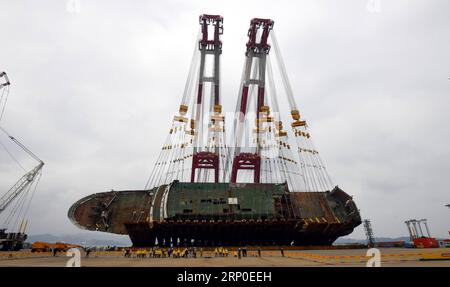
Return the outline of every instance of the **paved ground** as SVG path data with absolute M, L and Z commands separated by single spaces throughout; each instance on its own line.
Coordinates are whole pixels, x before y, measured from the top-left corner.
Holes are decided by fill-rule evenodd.
M 92 267 L 106 266 L 111 267 L 154 267 L 158 266 L 171 267 L 241 267 L 250 266 L 267 267 L 326 266 L 330 267 L 349 266 L 365 266 L 367 260 L 364 256 L 367 250 L 363 249 L 357 250 L 327 250 L 285 251 L 285 257 L 281 256 L 280 252 L 276 251 L 263 251 L 263 257 L 256 257 L 250 252 L 248 257 L 240 259 L 233 257 L 215 257 L 211 256 L 199 258 L 126 258 L 122 257 L 120 252 L 100 253 L 92 253 L 89 258 L 81 257 L 81 266 Z M 450 267 L 450 260 L 442 261 L 420 261 L 419 259 L 423 253 L 449 252 L 449 249 L 432 249 L 434 250 L 390 248 L 388 249 L 381 249 L 382 259 L 382 266 L 389 267 L 410 267 L 441 266 Z M 64 267 L 69 258 L 61 254 L 56 257 L 54 257 L 49 254 L 33 255 L 23 252 L 17 252 L 15 253 L 0 253 L 0 267 L 11 266 L 33 266 Z

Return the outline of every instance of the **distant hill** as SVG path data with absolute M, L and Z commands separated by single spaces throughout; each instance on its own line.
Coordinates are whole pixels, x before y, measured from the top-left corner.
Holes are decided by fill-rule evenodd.
M 75 244 L 89 247 L 98 246 L 124 246 L 124 247 L 132 245 L 131 241 L 128 236 L 113 235 L 96 233 L 88 234 L 80 233 L 78 234 L 55 235 L 49 234 L 44 234 L 28 235 L 26 242 L 31 243 L 36 241 L 53 242 L 62 242 Z

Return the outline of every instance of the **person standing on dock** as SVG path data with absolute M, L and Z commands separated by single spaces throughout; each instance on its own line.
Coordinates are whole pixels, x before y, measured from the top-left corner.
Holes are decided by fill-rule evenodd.
M 284 250 L 282 246 L 281 248 L 281 254 L 283 258 L 284 256 Z

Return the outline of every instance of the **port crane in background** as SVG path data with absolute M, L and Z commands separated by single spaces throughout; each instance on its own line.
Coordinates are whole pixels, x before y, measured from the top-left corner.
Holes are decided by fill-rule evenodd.
M 365 232 L 367 240 L 367 244 L 369 248 L 375 247 L 375 238 L 373 232 L 372 226 L 371 225 L 371 221 L 368 219 L 364 219 L 363 222 Z
M 14 137 L 9 134 L 1 125 L 0 131 L 6 135 L 9 139 L 30 157 L 37 162 L 37 165 L 27 172 L 10 188 L 4 194 L 0 191 L 0 215 L 6 215 L 3 225 L 0 229 L 0 250 L 18 250 L 22 248 L 23 244 L 27 237 L 26 230 L 28 223 L 26 216 L 30 207 L 31 202 L 34 196 L 41 174 L 44 162 Z M 1 93 L 0 106 L 0 121 L 4 114 L 6 104 L 9 93 L 10 82 L 5 72 L 0 72 L 0 89 Z M 4 144 L 0 142 L 0 144 L 11 157 L 18 163 L 18 162 Z
M 448 205 L 444 205 L 449 208 L 450 208 L 450 204 L 446 204 Z M 448 231 L 448 232 L 450 236 L 450 231 Z
M 410 237 L 410 239 L 413 243 L 415 248 L 435 248 L 439 247 L 439 243 L 435 238 L 431 237 L 427 222 L 427 219 L 422 219 L 418 220 L 412 219 L 404 222 L 407 226 Z M 426 230 L 427 236 L 425 236 L 422 227 L 422 223 Z

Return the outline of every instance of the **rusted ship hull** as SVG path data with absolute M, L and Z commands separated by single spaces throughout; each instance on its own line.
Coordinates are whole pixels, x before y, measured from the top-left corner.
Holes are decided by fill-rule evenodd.
M 337 187 L 328 192 L 289 192 L 286 184 L 181 183 L 176 181 L 171 184 L 148 190 L 126 191 L 115 191 L 93 194 L 78 201 L 69 210 L 68 216 L 72 222 L 81 228 L 119 234 L 128 234 L 134 246 L 173 245 L 193 244 L 206 246 L 227 245 L 330 245 L 339 237 L 351 233 L 361 222 L 359 212 L 350 196 Z

